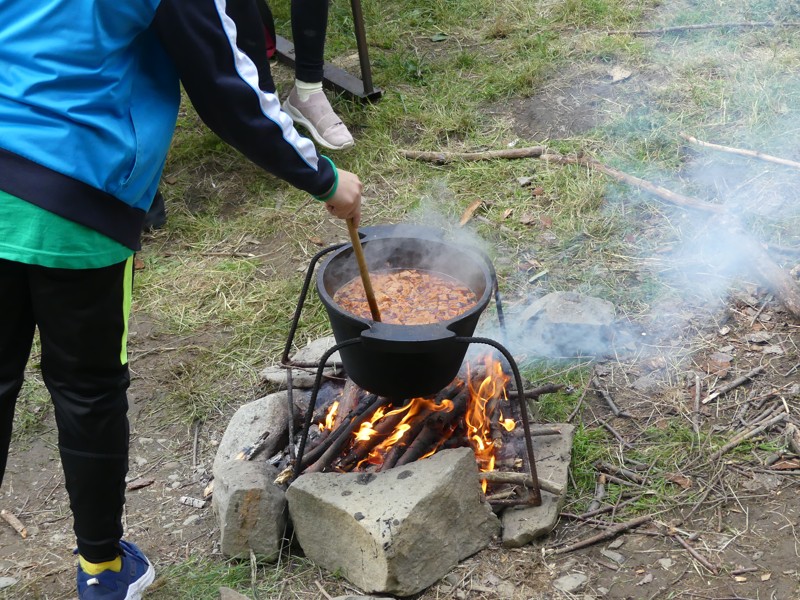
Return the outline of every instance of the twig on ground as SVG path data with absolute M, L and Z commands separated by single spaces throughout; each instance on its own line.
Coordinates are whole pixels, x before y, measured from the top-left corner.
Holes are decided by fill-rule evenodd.
M 718 459 L 723 455 L 743 442 L 761 433 L 770 427 L 786 419 L 787 413 L 784 412 L 775 416 L 762 424 L 747 431 L 737 435 L 726 444 L 712 454 L 709 460 L 713 461 Z
M 603 499 L 605 498 L 606 492 L 605 486 L 606 480 L 605 474 L 601 473 L 598 473 L 596 479 L 595 493 L 592 501 L 588 507 L 588 512 L 594 511 L 600 508 Z
M 609 392 L 601 387 L 598 381 L 595 379 L 591 382 L 597 394 L 603 398 L 615 416 L 625 418 L 633 418 L 630 414 L 620 409 L 614 401 Z
M 652 521 L 652 516 L 646 515 L 615 525 L 611 526 L 603 532 L 585 539 L 565 546 L 549 550 L 545 550 L 546 553 L 556 555 L 563 554 L 593 545 L 599 542 L 607 540 L 615 537 L 621 533 L 635 528 Z
M 322 595 L 328 600 L 333 600 L 333 597 L 329 594 L 318 580 L 315 580 L 315 583 L 319 590 Z
M 608 423 L 606 421 L 600 420 L 600 424 L 615 437 L 620 444 L 624 447 L 628 448 L 632 448 L 632 445 L 621 436 L 621 434 Z
M 695 374 L 695 388 L 692 418 L 692 423 L 695 435 L 699 437 L 700 433 L 700 407 L 701 403 L 700 399 L 701 395 L 701 379 L 699 374 Z
M 581 394 L 575 407 L 568 417 L 567 420 L 568 423 L 572 421 L 575 417 L 579 411 L 584 401 L 586 395 L 588 391 L 592 386 L 592 380 L 594 379 L 595 367 L 593 366 L 591 371 L 589 375 L 589 379 Z
M 757 159 L 764 161 L 800 169 L 800 162 L 773 156 L 756 151 L 726 146 L 700 140 L 684 133 L 679 133 L 679 136 L 692 144 L 717 150 L 724 152 Z
M 600 471 L 604 472 L 608 475 L 616 475 L 643 486 L 647 482 L 646 478 L 633 471 L 601 461 L 595 462 L 595 467 Z
M 654 493 L 650 491 L 638 494 L 635 496 L 617 504 L 611 505 L 586 512 L 579 515 L 576 515 L 572 513 L 559 513 L 562 517 L 574 519 L 583 520 L 605 513 L 618 510 L 623 507 L 639 501 L 642 497 Z
M 0 512 L 0 517 L 8 523 L 23 539 L 27 538 L 28 534 L 27 529 L 23 523 L 12 513 L 6 509 L 2 509 Z
M 750 327 L 752 327 L 758 319 L 766 307 L 768 303 L 772 300 L 772 294 L 769 294 L 756 313 L 752 318 L 750 322 Z
M 741 376 L 710 394 L 702 402 L 702 404 L 707 404 L 716 398 L 727 393 L 740 386 L 746 383 L 765 370 L 763 366 L 759 365 L 747 373 Z
M 636 30 L 611 30 L 606 33 L 609 35 L 619 34 L 626 35 L 656 35 L 668 33 L 677 33 L 687 31 L 715 29 L 750 28 L 767 28 L 779 26 L 795 26 L 800 25 L 800 23 L 790 22 L 760 21 L 762 22 L 740 22 L 712 23 L 676 26 L 652 29 Z
M 448 152 L 420 151 L 400 149 L 399 152 L 405 158 L 409 159 L 442 164 L 458 160 L 467 161 L 475 161 L 501 159 L 513 159 L 534 157 L 538 157 L 545 153 L 547 149 L 544 145 L 529 147 L 500 150 L 494 150 L 478 152 Z
M 523 397 L 530 399 L 534 399 L 544 394 L 548 394 L 557 392 L 563 389 L 566 385 L 562 384 L 555 384 L 549 383 L 532 389 L 523 391 Z M 518 397 L 518 394 L 516 390 L 508 390 L 508 397 Z
M 505 483 L 523 485 L 527 487 L 533 487 L 533 480 L 529 474 L 518 472 L 488 471 L 479 473 L 480 479 L 492 483 Z M 551 481 L 541 478 L 537 478 L 540 489 L 547 491 L 556 495 L 561 495 L 564 491 L 563 487 Z
M 718 568 L 701 555 L 685 540 L 679 534 L 672 534 L 671 537 L 687 550 L 695 560 L 696 560 L 708 570 L 716 576 L 719 572 Z

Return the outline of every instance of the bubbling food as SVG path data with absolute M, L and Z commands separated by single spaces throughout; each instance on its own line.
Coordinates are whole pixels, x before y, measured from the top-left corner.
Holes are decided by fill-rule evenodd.
M 383 323 L 406 325 L 425 325 L 450 320 L 464 313 L 476 304 L 478 299 L 476 295 L 469 287 L 452 277 L 441 273 L 419 269 L 393 269 L 370 272 L 370 279 Z M 372 319 L 361 278 L 357 276 L 338 289 L 332 298 L 341 309 L 361 318 Z

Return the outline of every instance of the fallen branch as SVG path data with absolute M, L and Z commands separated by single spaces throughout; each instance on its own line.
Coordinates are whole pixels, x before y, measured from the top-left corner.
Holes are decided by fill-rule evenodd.
M 556 154 L 543 154 L 541 159 L 558 164 L 571 164 L 584 166 L 601 172 L 619 181 L 639 188 L 667 202 L 683 207 L 723 216 L 727 218 L 716 224 L 718 235 L 727 237 L 730 244 L 741 251 L 742 255 L 750 257 L 751 270 L 776 297 L 782 305 L 800 320 L 800 288 L 788 272 L 774 262 L 763 247 L 744 232 L 742 228 L 723 205 L 704 202 L 672 191 L 605 165 L 594 159 L 587 157 L 568 157 Z
M 592 501 L 588 507 L 588 512 L 592 512 L 600 508 L 602 501 L 606 495 L 606 489 L 605 485 L 606 481 L 606 476 L 602 473 L 597 473 L 596 484 L 594 496 Z
M 533 481 L 531 476 L 527 473 L 515 472 L 491 471 L 479 473 L 480 479 L 490 483 L 504 483 L 522 485 L 529 488 L 533 487 Z M 564 488 L 554 482 L 537 477 L 540 489 L 544 490 L 556 495 L 560 495 L 564 492 Z
M 800 170 L 800 162 L 773 156 L 756 151 L 726 146 L 703 141 L 684 133 L 679 133 L 680 137 L 693 144 L 700 146 L 705 147 L 724 152 L 743 156 L 794 168 Z
M 608 391 L 600 387 L 599 381 L 596 378 L 589 383 L 594 387 L 596 393 L 603 398 L 611 410 L 615 417 L 632 418 L 630 414 L 620 409 L 615 402 Z
M 611 539 L 622 533 L 635 528 L 652 521 L 652 516 L 646 515 L 612 526 L 600 533 L 585 539 L 566 546 L 545 551 L 549 554 L 563 554 L 587 547 L 606 540 Z
M 606 462 L 600 461 L 595 463 L 595 467 L 600 471 L 612 476 L 615 475 L 636 483 L 643 486 L 647 481 L 646 477 L 640 475 L 632 470 L 616 466 Z
M 3 508 L 0 512 L 0 517 L 8 523 L 23 539 L 27 538 L 28 533 L 26 527 L 13 513 Z
M 770 427 L 786 419 L 788 413 L 781 413 L 758 426 L 735 436 L 726 444 L 712 454 L 709 460 L 713 461 L 719 458 L 723 455 L 743 442 L 761 433 Z
M 569 157 L 557 154 L 544 154 L 539 158 L 557 164 L 584 166 L 601 172 L 615 179 L 620 182 L 628 184 L 648 192 L 657 197 L 670 203 L 687 208 L 718 214 L 727 213 L 723 205 L 704 202 L 672 191 L 642 179 L 610 167 L 592 158 L 583 156 L 579 157 Z
M 532 389 L 523 391 L 523 397 L 530 399 L 535 399 L 544 394 L 555 393 L 565 388 L 565 384 L 545 384 Z M 507 393 L 510 398 L 515 398 L 519 396 L 516 390 L 509 390 Z
M 544 154 L 547 150 L 545 146 L 534 146 L 529 147 L 478 152 L 441 152 L 429 151 L 399 150 L 401 156 L 410 159 L 439 164 L 443 164 L 458 160 L 467 161 L 475 161 L 501 159 L 513 159 L 535 157 L 539 157 Z
M 800 25 L 800 23 L 788 22 L 760 21 L 762 22 L 742 22 L 712 23 L 676 26 L 652 29 L 638 30 L 611 30 L 606 33 L 609 35 L 619 34 L 628 35 L 655 35 L 688 31 L 715 29 L 767 28 L 779 26 L 795 26 Z
M 759 365 L 747 373 L 741 376 L 712 393 L 702 401 L 702 404 L 707 404 L 717 398 L 748 382 L 760 373 L 764 371 L 764 366 Z
M 674 539 L 690 553 L 692 557 L 696 560 L 714 575 L 717 575 L 720 570 L 701 555 L 685 540 L 679 534 L 674 534 L 670 536 Z

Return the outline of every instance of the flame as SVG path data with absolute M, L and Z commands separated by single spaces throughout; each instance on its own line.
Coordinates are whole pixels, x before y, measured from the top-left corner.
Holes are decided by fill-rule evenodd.
M 326 414 L 325 422 L 319 424 L 319 429 L 324 431 L 333 429 L 334 422 L 338 409 L 339 405 L 339 401 L 336 401 L 331 404 Z
M 366 464 L 378 465 L 383 463 L 384 458 L 391 448 L 402 442 L 406 433 L 412 428 L 416 418 L 423 412 L 438 412 L 443 411 L 450 412 L 453 408 L 453 403 L 448 399 L 444 399 L 439 403 L 425 398 L 414 398 L 406 405 L 383 414 L 383 408 L 377 411 L 370 421 L 363 423 L 356 435 L 356 441 L 369 441 L 373 436 L 378 435 L 376 428 L 382 420 L 402 415 L 400 421 L 388 435 L 372 449 L 366 458 L 357 464 L 356 469 L 362 468 Z
M 467 438 L 475 454 L 480 471 L 490 471 L 494 469 L 496 459 L 495 452 L 497 444 L 492 435 L 491 419 L 496 409 L 495 404 L 501 397 L 506 400 L 505 387 L 510 378 L 503 372 L 502 364 L 491 356 L 487 355 L 484 360 L 486 375 L 479 385 L 475 386 L 471 377 L 468 376 L 470 395 L 465 418 L 467 429 Z M 498 410 L 500 422 L 505 426 L 505 422 L 510 420 L 513 425 L 513 420 L 503 418 L 502 413 Z M 485 493 L 487 486 L 487 482 L 483 479 L 482 488 Z
M 462 405 L 466 401 L 466 410 L 463 418 L 438 420 L 433 423 L 433 430 L 438 437 L 418 460 L 431 456 L 447 443 L 452 436 L 456 445 L 463 445 L 464 437 L 474 452 L 480 471 L 490 471 L 494 469 L 498 450 L 502 445 L 502 431 L 514 431 L 516 425 L 515 420 L 508 416 L 506 386 L 511 378 L 504 373 L 501 362 L 491 355 L 486 355 L 483 359 L 485 374 L 484 378 L 473 377 L 472 368 L 467 365 L 466 380 L 453 381 L 457 401 Z M 363 470 L 383 465 L 392 449 L 403 452 L 412 443 L 434 412 L 450 412 L 456 407 L 452 399 L 438 399 L 414 398 L 402 407 L 382 406 L 352 434 L 351 445 L 343 452 L 348 459 L 341 466 L 342 470 Z M 334 402 L 327 413 L 324 426 L 320 425 L 321 429 L 332 429 L 340 402 Z M 483 491 L 487 490 L 487 481 L 481 480 Z M 424 442 L 430 444 L 430 438 Z

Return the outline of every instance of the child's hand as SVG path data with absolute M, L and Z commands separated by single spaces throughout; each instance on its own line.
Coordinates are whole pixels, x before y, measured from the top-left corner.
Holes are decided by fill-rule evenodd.
M 361 214 L 361 202 L 362 184 L 357 175 L 340 169 L 338 172 L 338 185 L 335 193 L 332 198 L 325 202 L 326 208 L 333 216 L 342 219 L 353 219 L 356 225 L 359 225 Z

